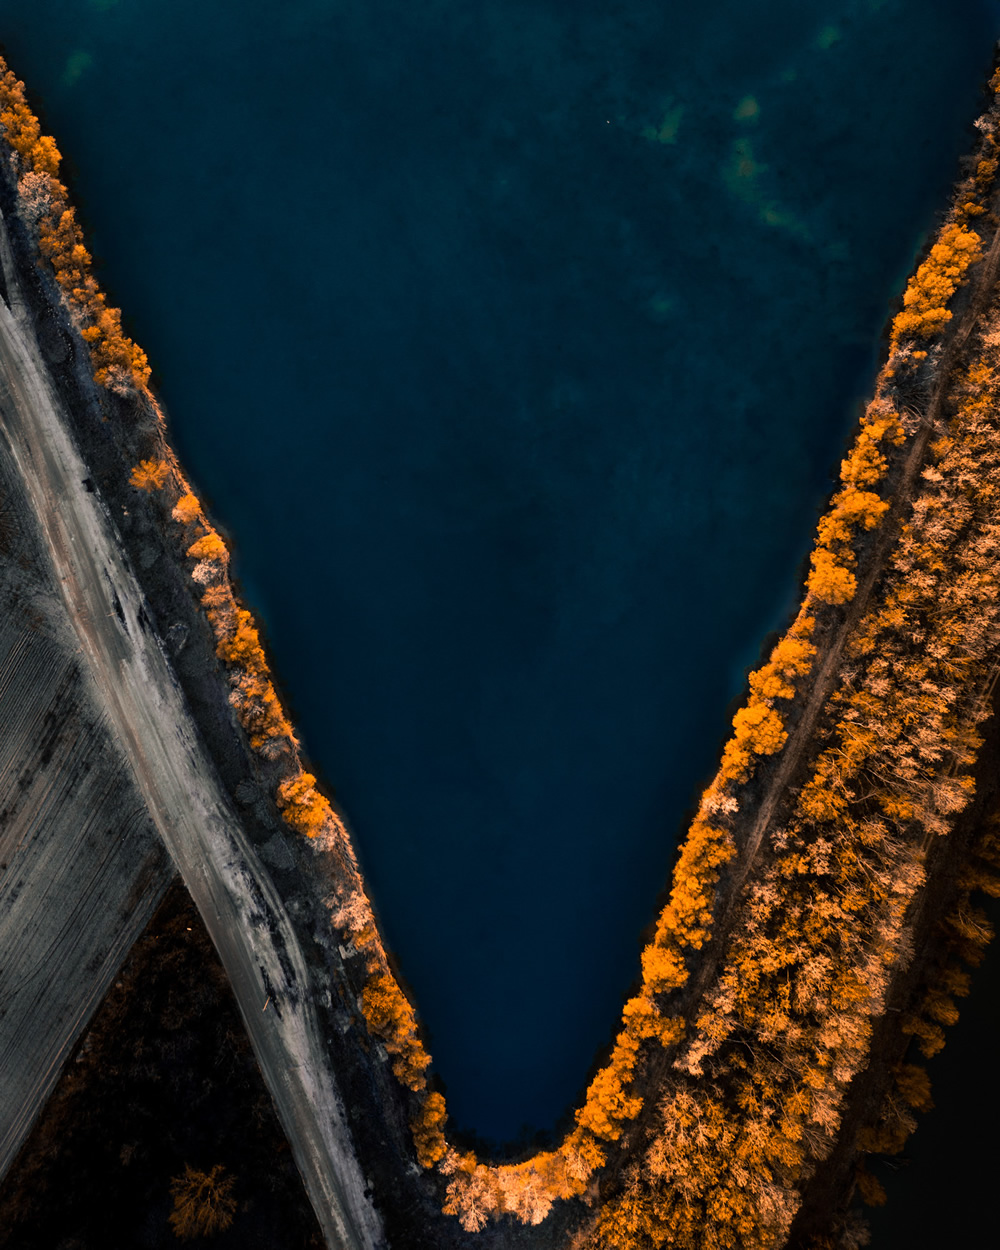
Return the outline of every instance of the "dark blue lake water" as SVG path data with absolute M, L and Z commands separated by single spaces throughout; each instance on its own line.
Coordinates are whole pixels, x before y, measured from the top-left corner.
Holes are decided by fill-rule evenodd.
M 183 462 L 238 546 L 238 574 L 266 625 L 279 676 L 311 757 L 349 815 L 387 936 L 413 989 L 457 1124 L 496 1139 L 553 1126 L 582 1088 L 596 1050 L 610 1038 L 688 806 L 712 771 L 733 700 L 764 636 L 784 622 L 818 509 L 875 366 L 878 333 L 966 151 L 1000 21 L 1000 4 L 983 0 L 793 0 L 705 4 L 703 0 L 340 0 L 1 0 L 0 43 L 57 137 L 108 288 L 151 358 Z

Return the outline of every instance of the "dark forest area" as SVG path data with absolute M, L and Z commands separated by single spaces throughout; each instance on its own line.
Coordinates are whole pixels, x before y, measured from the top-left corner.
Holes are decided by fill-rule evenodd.
M 189 896 L 178 880 L 172 886 L 81 1041 L 52 1097 L 0 1189 L 0 1246 L 5 1250 L 150 1250 L 180 1244 L 169 1220 L 174 1207 L 170 1185 L 189 1167 L 207 1174 L 221 1166 L 236 1204 L 228 1227 L 212 1235 L 211 1246 L 267 1250 L 319 1250 L 324 1244 L 221 966 Z M 188 1239 L 191 1245 L 209 1244 L 205 1237 Z

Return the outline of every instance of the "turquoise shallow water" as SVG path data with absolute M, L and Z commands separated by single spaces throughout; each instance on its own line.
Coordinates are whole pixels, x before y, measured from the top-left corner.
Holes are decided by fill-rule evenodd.
M 278 673 L 309 753 L 350 817 L 385 929 L 412 987 L 458 1124 L 494 1140 L 553 1125 L 579 1091 L 637 970 L 641 928 L 651 920 L 686 808 L 711 772 L 744 671 L 795 600 L 797 568 L 859 402 L 874 374 L 878 333 L 957 170 L 1000 23 L 997 3 L 870 0 L 750 4 L 489 2 L 366 0 L 264 6 L 259 0 L 2 0 L 0 42 L 59 140 L 105 282 L 151 357 L 184 463 L 237 544 L 239 576 L 266 625 Z

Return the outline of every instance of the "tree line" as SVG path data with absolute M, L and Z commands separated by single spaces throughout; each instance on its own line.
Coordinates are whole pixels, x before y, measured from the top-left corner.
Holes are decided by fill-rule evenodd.
M 812 763 L 787 819 L 771 830 L 761 868 L 748 881 L 726 940 L 722 973 L 701 1001 L 677 1052 L 644 1147 L 615 1198 L 603 1206 L 588 1244 L 598 1250 L 650 1250 L 656 1246 L 752 1250 L 784 1243 L 801 1200 L 801 1187 L 836 1142 L 849 1083 L 869 1063 L 872 1022 L 882 1013 L 893 973 L 909 959 L 911 905 L 924 885 L 928 847 L 948 832 L 975 792 L 973 775 L 1000 649 L 1000 312 L 994 300 L 952 382 L 914 495 L 871 599 L 848 638 L 835 685 L 823 708 Z M 855 597 L 858 537 L 882 523 L 889 503 L 875 491 L 921 423 L 913 398 L 930 383 L 929 350 L 953 317 L 946 304 L 981 255 L 992 227 L 983 203 L 997 169 L 991 154 L 961 186 L 937 241 L 911 280 L 892 328 L 890 353 L 828 512 L 820 522 L 803 611 L 816 616 Z M 958 957 L 974 963 L 991 933 L 968 896 L 974 887 L 997 891 L 995 836 L 966 870 L 967 891 L 941 925 L 953 935 L 953 953 L 901 1024 L 928 1055 L 944 1043 L 943 1026 L 958 1018 L 954 997 L 969 987 Z M 914 1123 L 907 1109 L 928 1105 L 930 1083 L 918 1064 L 902 1063 L 893 1072 L 896 1114 L 861 1134 L 861 1153 L 897 1148 Z M 834 1240 L 817 1237 L 813 1250 L 864 1245 L 863 1229 L 846 1222 Z M 980 124 L 987 153 L 995 151 L 999 112 L 995 104 Z M 859 1162 L 856 1178 L 862 1196 L 878 1200 L 878 1185 Z M 758 712 L 755 723 L 768 725 L 768 746 L 780 740 L 777 722 Z M 751 678 L 749 709 L 768 694 Z M 734 748 L 734 767 L 752 768 Z
M 80 334 L 89 347 L 94 365 L 94 379 L 101 385 L 122 394 L 147 390 L 150 373 L 147 356 L 122 330 L 120 309 L 110 306 L 91 271 L 91 256 L 84 244 L 82 231 L 69 203 L 67 189 L 58 177 L 61 156 L 53 138 L 42 134 L 40 124 L 27 103 L 23 85 L 0 59 L 0 125 L 17 178 L 21 218 L 35 231 L 41 254 L 47 259 Z

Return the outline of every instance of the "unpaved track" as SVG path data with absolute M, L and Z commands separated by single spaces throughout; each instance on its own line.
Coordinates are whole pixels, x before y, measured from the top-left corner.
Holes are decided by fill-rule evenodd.
M 5 396 L 0 421 L 45 536 L 82 653 L 106 707 L 108 722 L 124 746 L 151 817 L 193 897 L 225 967 L 258 1058 L 329 1246 L 349 1250 L 371 1250 L 386 1244 L 380 1223 L 369 1201 L 310 996 L 307 971 L 291 922 L 266 872 L 258 862 L 196 730 L 182 694 L 157 642 L 146 625 L 141 594 L 128 568 L 115 527 L 96 496 L 82 485 L 89 474 L 73 443 L 31 329 L 15 294 L 16 274 L 5 271 L 13 311 L 0 303 L 0 378 Z

